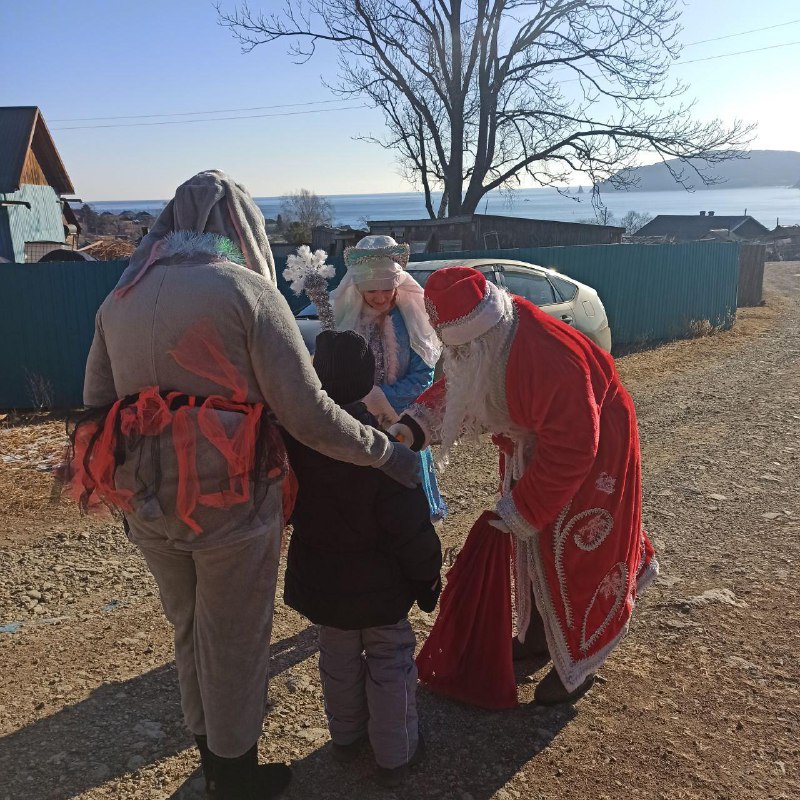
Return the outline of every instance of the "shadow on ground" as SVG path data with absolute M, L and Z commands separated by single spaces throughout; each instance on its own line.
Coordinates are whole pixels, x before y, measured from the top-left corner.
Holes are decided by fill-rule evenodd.
M 81 794 L 112 779 L 175 755 L 194 745 L 183 725 L 175 666 L 170 663 L 125 681 L 102 684 L 85 699 L 0 738 L 0 774 L 3 780 L 0 796 L 30 800 L 64 800 Z M 297 634 L 277 642 L 271 647 L 271 675 L 275 677 L 311 655 L 316 649 L 317 633 L 312 625 Z M 191 776 L 177 796 L 189 798 L 197 794 L 199 772 Z M 186 759 L 190 769 L 196 761 L 192 752 Z
M 355 762 L 344 766 L 333 762 L 328 743 L 294 764 L 294 781 L 286 796 L 293 799 L 320 798 L 324 800 L 388 800 L 413 800 L 434 798 L 487 800 L 503 787 L 532 759 L 545 750 L 566 725 L 577 715 L 576 709 L 569 707 L 545 708 L 524 702 L 516 710 L 492 712 L 459 704 L 419 686 L 418 709 L 427 747 L 427 759 L 413 770 L 403 786 L 388 793 L 374 782 L 375 765 L 370 748 L 366 748 Z M 530 686 L 544 675 L 544 661 L 515 669 L 521 696 L 530 697 Z M 486 735 L 486 729 L 503 729 L 502 741 Z
M 168 664 L 126 681 L 102 684 L 85 699 L 0 738 L 0 772 L 5 778 L 0 795 L 29 800 L 50 800 L 73 797 L 118 776 L 181 751 L 188 746 L 188 738 L 182 723 L 178 693 L 177 675 L 173 664 Z
M 491 712 L 464 706 L 432 693 L 421 687 L 418 694 L 419 713 L 425 735 L 427 754 L 426 760 L 412 771 L 403 786 L 390 792 L 378 786 L 374 780 L 375 765 L 368 747 L 353 764 L 339 765 L 332 760 L 329 743 L 293 764 L 294 780 L 286 797 L 294 799 L 321 798 L 325 800 L 379 800 L 460 799 L 487 800 L 503 787 L 530 761 L 545 749 L 578 712 L 572 706 L 547 709 L 527 703 L 512 711 Z M 485 735 L 489 724 L 495 731 L 502 725 L 503 741 Z
M 171 796 L 175 800 L 200 800 L 206 796 L 190 738 L 182 723 L 175 665 L 169 663 L 127 681 L 102 684 L 84 700 L 0 738 L 0 774 L 5 777 L 0 796 L 36 800 L 68 800 L 112 780 L 184 752 L 187 779 Z M 390 793 L 374 784 L 374 762 L 368 747 L 356 762 L 345 767 L 332 761 L 328 743 L 293 764 L 294 780 L 287 798 L 349 798 L 425 798 L 470 796 L 474 800 L 487 800 L 545 748 L 577 713 L 571 708 L 544 709 L 527 703 L 512 711 L 490 712 L 457 704 L 420 687 L 417 704 L 427 744 L 428 758 L 413 771 L 406 784 Z M 272 677 L 276 676 L 312 655 L 316 651 L 317 629 L 311 625 L 299 633 L 275 643 L 272 649 Z M 485 736 L 486 725 L 496 727 L 502 718 L 503 742 Z M 518 683 L 529 683 L 533 680 L 518 671 Z

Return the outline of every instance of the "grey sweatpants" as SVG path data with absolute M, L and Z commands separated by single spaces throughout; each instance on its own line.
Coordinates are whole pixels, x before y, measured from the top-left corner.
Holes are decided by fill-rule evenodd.
M 319 635 L 320 649 L 319 664 L 326 711 L 332 739 L 336 744 L 347 745 L 367 734 L 379 767 L 393 768 L 406 764 L 416 752 L 418 740 L 418 721 L 416 707 L 417 670 L 414 660 L 415 637 L 408 619 L 392 625 L 355 630 L 343 630 L 321 625 Z
M 269 654 L 280 547 L 280 523 L 266 526 L 256 535 L 230 538 L 230 543 L 202 549 L 186 549 L 182 543 L 153 535 L 155 531 L 129 517 L 131 540 L 139 546 L 158 585 L 165 615 L 174 627 L 175 653 L 185 723 L 194 735 L 207 735 L 211 752 L 226 758 L 238 757 L 248 751 L 260 738 L 267 699 Z

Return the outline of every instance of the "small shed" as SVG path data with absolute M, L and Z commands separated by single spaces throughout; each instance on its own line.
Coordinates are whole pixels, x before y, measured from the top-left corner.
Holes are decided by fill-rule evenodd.
M 334 227 L 328 226 L 317 226 L 312 231 L 311 250 L 323 249 L 330 258 L 342 257 L 346 248 L 353 246 L 366 235 L 366 231 L 345 226 Z
M 695 215 L 659 215 L 637 231 L 634 241 L 640 241 L 642 237 L 665 237 L 672 242 L 684 242 L 707 239 L 705 238 L 720 239 L 729 234 L 735 235 L 737 241 L 760 239 L 769 232 L 767 228 L 751 216 L 747 215 L 735 216 L 718 216 L 712 211 L 702 211 Z
M 800 260 L 800 225 L 780 226 L 779 224 L 776 228 L 763 238 L 763 240 L 767 246 L 767 256 L 769 260 Z
M 0 256 L 13 262 L 38 261 L 47 251 L 60 247 L 73 247 L 79 231 L 74 215 L 61 197 L 74 194 L 74 188 L 38 106 L 26 107 L 0 107 Z
M 409 243 L 412 253 L 432 253 L 507 249 L 516 248 L 620 243 L 625 229 L 620 227 L 496 215 L 475 214 L 438 219 L 396 220 L 369 221 L 369 234 L 381 234 L 393 236 L 397 241 Z

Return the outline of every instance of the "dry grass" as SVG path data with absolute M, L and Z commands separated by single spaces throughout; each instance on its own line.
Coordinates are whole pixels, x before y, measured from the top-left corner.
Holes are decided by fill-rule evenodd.
M 67 442 L 63 418 L 47 414 L 30 414 L 22 416 L 5 413 L 0 420 L 0 518 L 5 515 L 21 516 L 31 512 L 41 512 L 59 506 L 59 500 L 53 497 L 55 483 L 51 469 L 62 461 Z
M 102 238 L 80 249 L 99 260 L 106 261 L 128 259 L 137 247 L 130 241 L 112 238 Z
M 702 372 L 708 359 L 733 350 L 738 347 L 742 338 L 765 336 L 774 328 L 782 312 L 791 302 L 787 297 L 768 292 L 765 305 L 738 309 L 736 321 L 733 327 L 727 330 L 716 329 L 707 321 L 698 321 L 696 335 L 691 339 L 677 340 L 617 357 L 617 364 L 623 380 L 630 388 L 637 383 L 647 384 L 670 372 L 675 373 Z

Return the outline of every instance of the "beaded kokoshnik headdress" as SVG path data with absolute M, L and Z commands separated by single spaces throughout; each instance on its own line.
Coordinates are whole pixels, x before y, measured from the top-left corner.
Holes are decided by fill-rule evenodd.
M 372 235 L 364 238 L 354 247 L 347 248 L 344 252 L 345 264 L 359 290 L 363 291 L 392 289 L 398 285 L 400 277 L 409 260 L 410 250 L 408 243 L 399 244 L 389 236 Z

